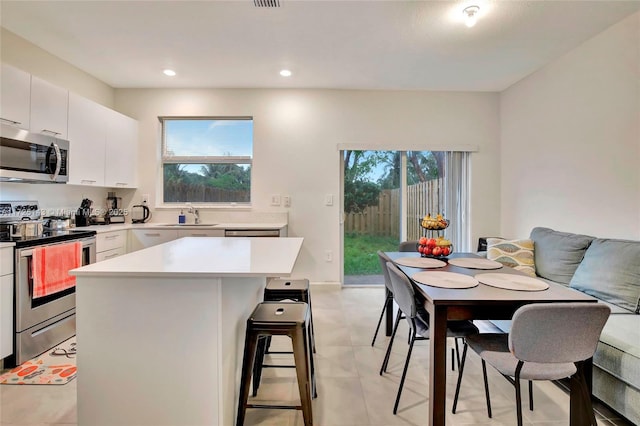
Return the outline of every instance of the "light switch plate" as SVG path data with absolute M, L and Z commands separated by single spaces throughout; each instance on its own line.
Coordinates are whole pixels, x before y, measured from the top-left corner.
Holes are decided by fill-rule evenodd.
M 282 198 L 283 203 L 284 207 L 290 207 L 291 205 L 291 197 L 288 195 L 284 195 Z
M 326 194 L 325 197 L 325 205 L 328 206 L 332 206 L 333 204 L 333 194 Z
M 281 202 L 281 198 L 279 194 L 273 194 L 271 197 L 271 205 L 274 206 L 280 206 Z

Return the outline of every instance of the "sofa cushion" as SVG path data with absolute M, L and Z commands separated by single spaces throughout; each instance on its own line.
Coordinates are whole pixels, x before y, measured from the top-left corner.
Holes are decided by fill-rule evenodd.
M 507 240 L 500 238 L 487 238 L 487 259 L 496 261 L 506 266 L 513 268 L 531 276 L 536 277 L 534 262 L 534 258 L 533 241 L 528 239 L 516 240 Z
M 595 239 L 586 252 L 583 260 L 577 269 L 570 283 L 571 287 L 613 304 L 617 305 L 632 312 L 636 311 L 637 306 L 640 295 L 640 241 L 605 239 Z
M 548 228 L 536 227 L 531 232 L 530 237 L 534 242 L 534 253 L 536 273 L 541 277 L 566 285 L 569 284 L 573 275 L 584 256 L 585 252 L 591 243 L 595 238 L 590 236 L 556 231 Z
M 594 358 L 594 364 L 633 387 L 640 390 L 640 316 L 628 313 L 626 314 L 611 314 L 600 336 L 600 342 Z

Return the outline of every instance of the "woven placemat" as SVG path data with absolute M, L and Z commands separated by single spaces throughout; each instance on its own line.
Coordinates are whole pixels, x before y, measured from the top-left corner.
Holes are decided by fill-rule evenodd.
M 488 270 L 499 269 L 504 266 L 500 263 L 492 260 L 481 258 L 452 258 L 447 262 L 451 265 L 472 269 L 477 269 Z
M 413 257 L 402 257 L 393 261 L 400 265 L 405 266 L 424 269 L 439 268 L 446 266 L 446 263 L 440 260 L 431 258 Z
M 521 291 L 542 291 L 549 288 L 549 284 L 539 279 L 527 276 L 511 274 L 491 273 L 483 273 L 475 275 L 475 278 L 481 283 L 486 285 L 503 289 Z
M 478 281 L 473 277 L 467 275 L 451 272 L 426 271 L 413 274 L 410 278 L 419 283 L 435 287 L 454 289 L 461 289 L 472 288 L 478 286 Z

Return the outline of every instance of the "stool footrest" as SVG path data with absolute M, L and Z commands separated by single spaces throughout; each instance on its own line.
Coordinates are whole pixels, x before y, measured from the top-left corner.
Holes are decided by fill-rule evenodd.
M 263 364 L 262 367 L 265 368 L 295 368 L 295 365 L 271 365 Z
M 266 409 L 264 408 L 273 409 L 289 409 L 302 410 L 302 406 L 300 405 L 293 406 L 289 405 L 276 405 L 254 404 L 248 404 L 247 403 L 246 408 L 253 408 Z
M 293 354 L 293 352 L 291 351 L 266 351 L 265 354 Z

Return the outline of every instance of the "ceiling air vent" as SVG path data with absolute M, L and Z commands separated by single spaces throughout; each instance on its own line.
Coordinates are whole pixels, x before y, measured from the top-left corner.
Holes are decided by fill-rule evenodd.
M 280 0 L 254 0 L 254 3 L 255 7 L 264 7 L 269 8 L 280 7 Z

